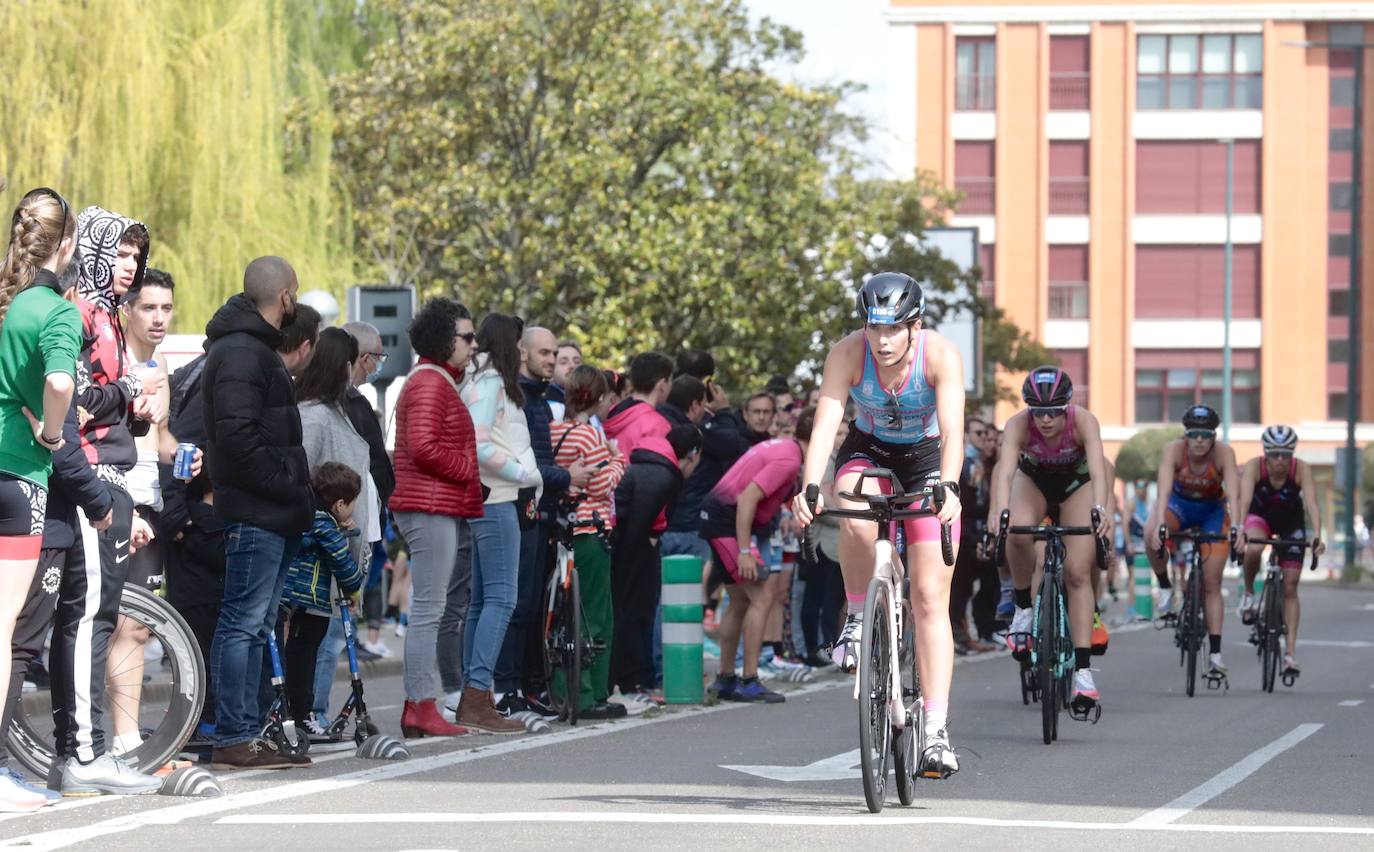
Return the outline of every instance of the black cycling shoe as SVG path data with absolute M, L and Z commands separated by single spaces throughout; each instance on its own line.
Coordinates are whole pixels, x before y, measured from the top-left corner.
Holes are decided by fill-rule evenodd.
M 580 710 L 578 714 L 579 719 L 588 720 L 611 720 L 624 718 L 628 715 L 628 711 L 623 705 L 606 702 L 601 702 L 590 707 Z

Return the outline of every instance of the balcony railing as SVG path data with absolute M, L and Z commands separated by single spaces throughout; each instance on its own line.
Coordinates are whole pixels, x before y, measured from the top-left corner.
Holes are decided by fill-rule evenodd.
M 1089 179 L 1085 177 L 1051 177 L 1049 181 L 1049 214 L 1054 215 L 1086 215 L 1089 211 Z
M 1089 282 L 1050 282 L 1049 287 L 1049 298 L 1048 315 L 1050 319 L 1087 319 L 1089 315 Z
M 1090 107 L 1090 74 L 1086 72 L 1051 72 L 1049 82 L 1049 107 L 1051 111 L 1087 111 Z
M 957 75 L 955 83 L 956 87 L 956 100 L 955 109 L 959 111 L 991 111 L 995 109 L 995 73 L 983 72 L 977 72 Z
M 959 214 L 988 215 L 995 213 L 995 179 L 988 177 L 969 177 L 955 178 L 955 188 L 964 198 L 955 206 Z

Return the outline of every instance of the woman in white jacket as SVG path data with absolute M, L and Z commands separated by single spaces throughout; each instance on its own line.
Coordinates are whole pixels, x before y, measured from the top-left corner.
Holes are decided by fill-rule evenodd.
M 521 526 L 536 522 L 534 513 L 542 483 L 531 444 L 518 378 L 521 358 L 519 345 L 524 323 L 517 317 L 492 313 L 484 319 L 475 337 L 480 352 L 461 394 L 474 422 L 478 462 L 484 491 L 484 517 L 468 522 L 473 538 L 472 590 L 464 634 L 464 671 L 466 682 L 458 713 L 458 724 L 495 733 L 524 733 L 523 723 L 493 716 L 493 672 L 516 601 Z

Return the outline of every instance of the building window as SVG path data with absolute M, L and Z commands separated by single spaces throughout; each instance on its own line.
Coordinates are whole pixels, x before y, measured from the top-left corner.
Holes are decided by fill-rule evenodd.
M 956 38 L 956 111 L 990 111 L 995 109 L 995 90 L 996 62 L 995 41 L 991 38 Z
M 1090 377 L 1088 355 L 1088 349 L 1057 349 L 1052 352 L 1061 369 L 1067 373 L 1073 385 L 1073 403 L 1086 408 L 1089 404 L 1089 391 Z
M 1050 245 L 1049 250 L 1049 294 L 1048 315 L 1049 319 L 1088 319 L 1090 310 L 1088 245 Z
M 1347 289 L 1330 289 L 1328 292 L 1328 317 L 1344 319 L 1348 318 L 1349 306 L 1349 299 L 1350 291 Z
M 1351 235 L 1347 233 L 1341 234 L 1330 234 L 1328 240 L 1328 255 L 1333 257 L 1337 256 L 1344 257 L 1349 255 L 1351 250 Z
M 1053 215 L 1086 215 L 1089 211 L 1089 166 L 1088 143 L 1080 141 L 1050 141 L 1049 146 L 1049 195 L 1048 212 Z
M 1333 182 L 1329 186 L 1330 209 L 1334 211 L 1350 211 L 1353 207 L 1353 182 Z
M 1090 42 L 1088 36 L 1050 36 L 1049 108 L 1053 111 L 1084 111 L 1090 109 Z
M 1179 109 L 1259 109 L 1262 103 L 1263 50 L 1261 36 L 1215 34 L 1201 35 L 1141 35 L 1138 40 L 1137 65 L 1137 110 Z
M 961 214 L 988 215 L 995 213 L 995 147 L 992 141 L 957 141 L 955 145 L 955 163 L 954 176 L 955 190 L 963 194 L 963 198 L 956 207 Z
M 1136 247 L 1136 268 L 1135 304 L 1136 316 L 1142 319 L 1220 318 L 1224 316 L 1225 248 L 1218 245 L 1141 245 Z M 1254 245 L 1235 245 L 1232 254 L 1232 305 L 1234 318 L 1258 318 L 1260 314 L 1261 277 L 1260 272 L 1261 247 Z
M 1348 395 L 1343 392 L 1333 392 L 1328 394 L 1328 419 L 1333 420 L 1345 420 L 1348 415 Z
M 1216 141 L 1152 140 L 1138 142 L 1136 146 L 1136 212 L 1140 214 L 1223 214 L 1226 209 L 1226 166 L 1227 146 Z M 1261 145 L 1259 140 L 1238 140 L 1234 142 L 1233 212 L 1239 214 L 1260 213 L 1262 175 L 1261 166 Z
M 1328 341 L 1328 362 L 1334 364 L 1346 364 L 1349 362 L 1350 350 L 1350 341 L 1347 339 L 1333 339 Z
M 980 258 L 979 264 L 982 275 L 978 294 L 990 305 L 995 305 L 996 288 L 995 281 L 995 246 L 987 243 L 982 243 L 979 248 Z
M 1217 350 L 1193 351 L 1148 351 L 1138 351 L 1135 394 L 1137 423 L 1177 423 L 1189 407 L 1199 403 L 1206 404 L 1221 412 L 1223 380 L 1222 353 Z M 1257 350 L 1239 350 L 1234 353 L 1232 376 L 1233 423 L 1258 423 L 1260 415 L 1260 388 Z

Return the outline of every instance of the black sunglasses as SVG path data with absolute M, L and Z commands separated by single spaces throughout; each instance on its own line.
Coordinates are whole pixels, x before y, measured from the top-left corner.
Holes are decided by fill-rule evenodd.
M 1032 407 L 1030 410 L 1032 417 L 1040 417 L 1053 418 L 1065 415 L 1067 409 L 1060 407 Z
M 888 428 L 899 431 L 904 428 L 904 420 L 901 407 L 897 397 L 889 391 L 889 396 L 886 405 L 886 412 L 888 420 Z
M 1214 430 L 1197 429 L 1195 430 L 1189 430 L 1185 432 L 1185 437 L 1190 439 L 1203 440 L 1213 439 L 1216 435 Z
M 465 341 L 470 346 L 474 344 L 477 335 L 473 332 L 466 333 L 458 333 L 456 337 Z
M 52 188 L 44 186 L 35 188 L 26 193 L 25 197 L 36 195 L 45 195 L 52 198 L 58 202 L 62 211 L 62 222 L 59 232 L 59 242 L 66 237 L 66 226 L 68 222 L 70 212 L 68 203 L 64 197 Z M 12 228 L 19 222 L 19 210 L 16 209 L 12 221 Z

